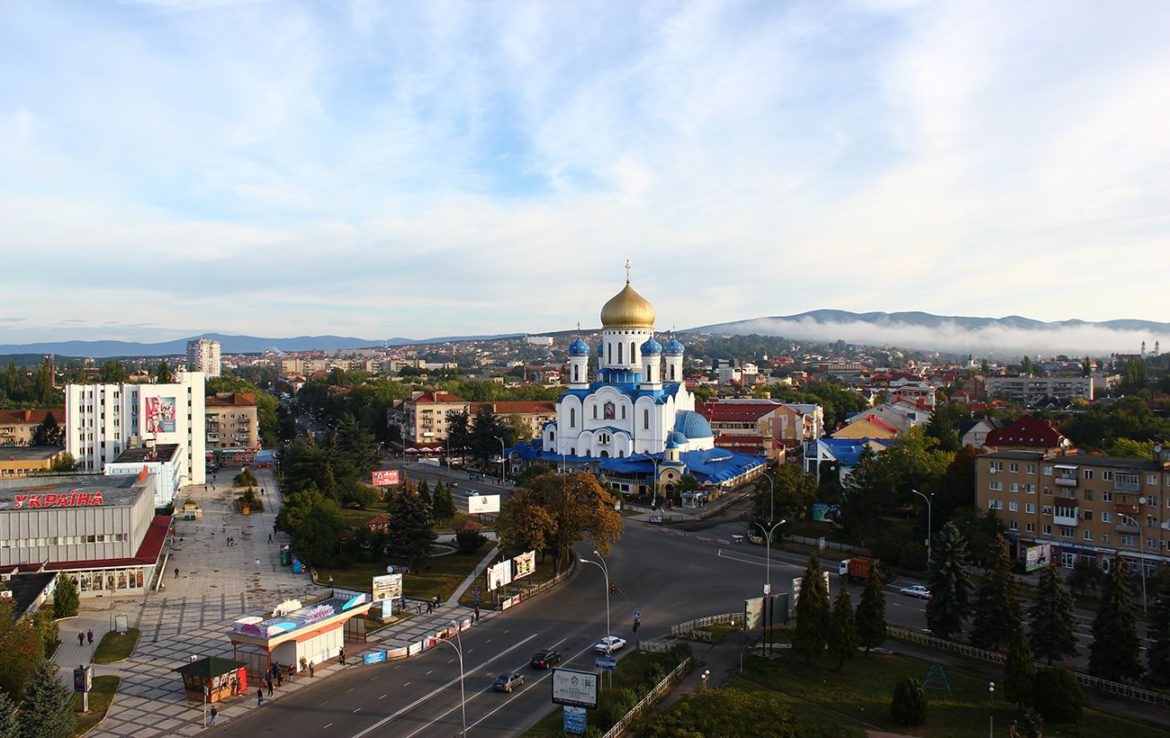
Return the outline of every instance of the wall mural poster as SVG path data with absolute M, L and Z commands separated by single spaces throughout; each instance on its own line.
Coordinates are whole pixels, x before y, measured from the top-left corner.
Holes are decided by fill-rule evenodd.
M 144 407 L 143 415 L 145 422 L 144 433 L 175 433 L 176 401 L 174 397 L 143 397 Z

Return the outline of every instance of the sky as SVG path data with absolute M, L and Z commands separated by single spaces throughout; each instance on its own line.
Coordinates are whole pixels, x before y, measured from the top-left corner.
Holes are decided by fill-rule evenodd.
M 826 308 L 984 316 L 1022 315 L 1041 320 L 1170 319 L 1170 43 L 1170 2 L 942 2 L 905 0 L 840 2 L 446 2 L 161 0 L 78 2 L 0 0 L 0 343 L 74 339 L 162 340 L 210 331 L 265 336 L 339 334 L 372 339 L 546 331 L 598 325 L 600 306 L 622 287 L 628 258 L 634 286 L 654 304 L 663 330 Z

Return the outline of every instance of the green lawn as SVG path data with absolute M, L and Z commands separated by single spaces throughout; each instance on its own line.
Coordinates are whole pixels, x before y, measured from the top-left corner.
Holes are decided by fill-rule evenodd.
M 420 560 L 403 579 L 404 596 L 425 599 L 438 595 L 441 600 L 446 600 L 463 580 L 490 550 L 490 544 L 486 544 L 476 552 L 472 554 L 457 553 Z M 318 583 L 327 585 L 331 575 L 335 586 L 360 591 L 370 591 L 372 577 L 384 575 L 389 564 L 406 565 L 403 561 L 390 559 L 356 562 L 347 568 L 317 567 Z
M 946 736 L 956 738 L 980 738 L 987 735 L 990 717 L 994 714 L 997 730 L 1006 735 L 1007 727 L 1017 714 L 1015 707 L 999 699 L 989 702 L 987 678 L 956 668 L 945 669 L 954 697 L 941 690 L 928 690 L 927 723 L 916 728 L 897 727 L 889 717 L 889 702 L 894 684 L 907 675 L 923 681 L 932 663 L 920 659 L 898 655 L 859 656 L 838 672 L 830 659 L 824 658 L 810 664 L 788 652 L 781 652 L 780 657 L 769 661 L 749 655 L 743 676 L 732 679 L 728 685 L 743 689 L 770 689 L 793 710 L 798 722 L 811 733 L 846 736 L 864 736 L 867 729 L 877 729 L 915 736 Z M 1131 738 L 1166 735 L 1163 728 L 1101 712 L 1086 709 L 1079 724 L 1072 726 L 1049 724 L 1044 734 L 1050 738 Z
M 552 578 L 553 560 L 551 556 L 545 556 L 543 562 L 538 554 L 536 568 L 531 575 L 522 579 L 518 583 L 514 583 L 507 588 L 509 592 L 514 593 L 520 588 L 516 584 L 522 584 L 529 586 L 545 582 Z M 484 588 L 483 578 L 481 575 L 475 584 L 481 588 L 481 607 L 492 607 L 492 594 L 487 592 Z M 474 599 L 469 589 L 460 599 L 460 603 L 466 606 L 471 606 Z M 484 556 L 489 549 L 486 547 L 480 551 Z
M 94 678 L 92 688 L 89 694 L 89 713 L 79 713 L 82 703 L 80 694 L 73 694 L 73 706 L 76 713 L 77 725 L 75 736 L 81 736 L 93 728 L 103 719 L 111 704 L 120 680 L 118 676 L 99 676 Z
M 101 639 L 94 652 L 93 663 L 100 664 L 108 664 L 123 660 L 129 657 L 137 644 L 140 634 L 139 630 L 135 628 L 128 628 L 125 635 L 121 635 L 114 631 L 107 632 Z

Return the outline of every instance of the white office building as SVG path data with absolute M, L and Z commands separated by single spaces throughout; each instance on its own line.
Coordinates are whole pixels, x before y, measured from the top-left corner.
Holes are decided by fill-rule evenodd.
M 189 371 L 201 372 L 208 377 L 217 377 L 221 375 L 221 347 L 218 341 L 204 338 L 188 341 L 187 346 L 187 363 Z
M 178 486 L 205 483 L 205 378 L 201 372 L 178 372 L 176 384 L 71 384 L 66 386 L 66 449 L 76 460 L 80 469 L 102 472 L 107 464 L 115 462 L 127 449 L 174 444 L 178 446 L 177 457 Z

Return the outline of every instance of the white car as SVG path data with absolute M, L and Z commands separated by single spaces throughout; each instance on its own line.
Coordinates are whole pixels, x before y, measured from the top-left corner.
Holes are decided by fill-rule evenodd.
M 929 599 L 932 595 L 925 586 L 917 584 L 901 588 L 899 591 L 900 594 L 921 599 Z
M 616 636 L 611 635 L 601 638 L 601 641 L 593 646 L 595 653 L 609 655 L 622 648 L 626 645 L 626 640 Z

